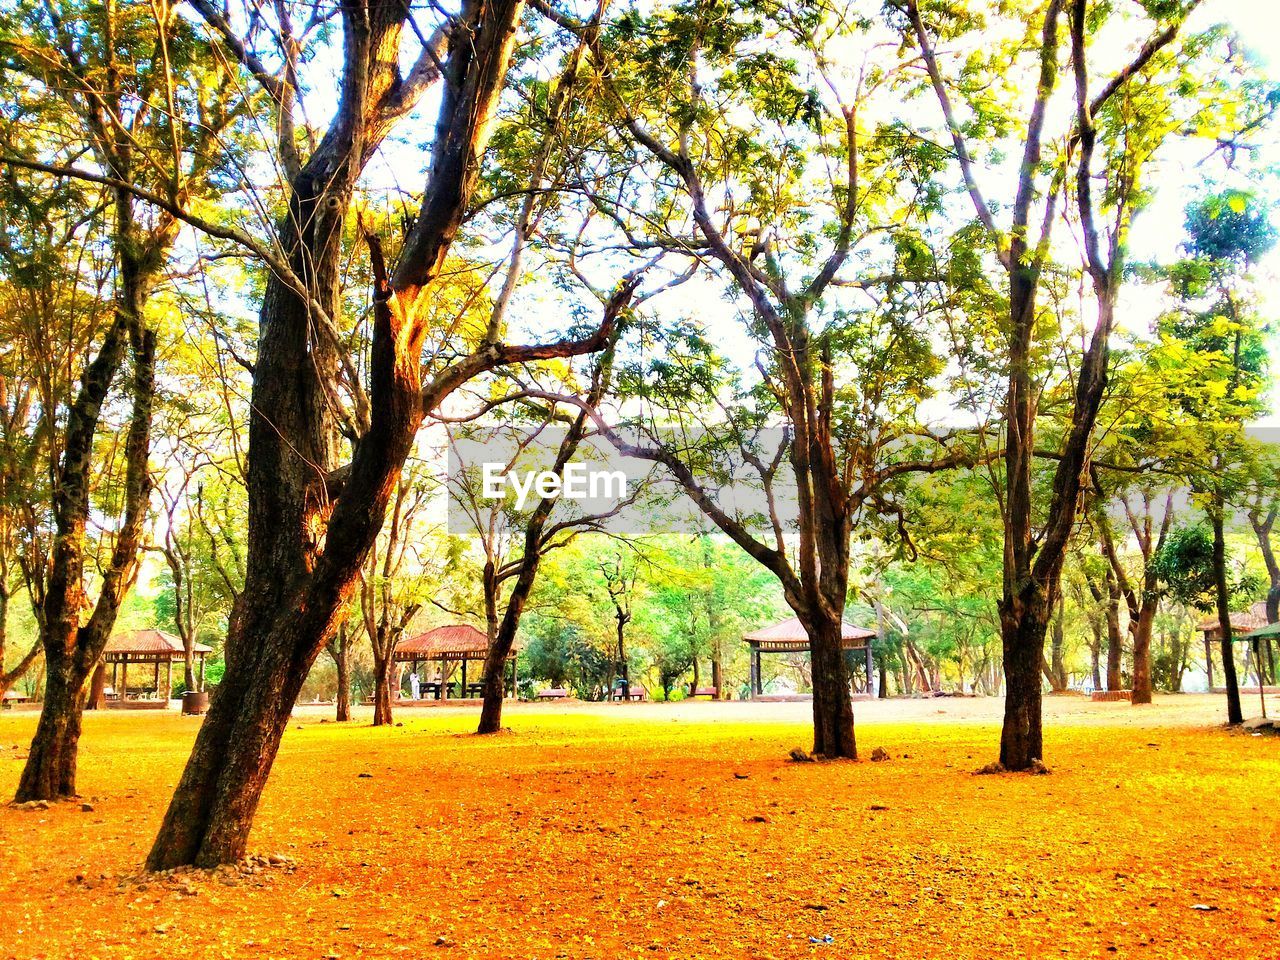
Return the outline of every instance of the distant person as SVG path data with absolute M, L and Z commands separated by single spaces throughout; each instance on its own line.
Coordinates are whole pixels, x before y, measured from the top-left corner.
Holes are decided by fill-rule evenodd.
M 411 698 L 416 701 L 420 698 L 420 681 L 417 672 L 411 672 L 409 679 Z

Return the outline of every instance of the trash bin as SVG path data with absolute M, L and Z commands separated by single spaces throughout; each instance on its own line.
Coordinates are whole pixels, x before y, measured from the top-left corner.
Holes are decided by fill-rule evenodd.
M 182 714 L 196 716 L 206 713 L 209 701 L 209 693 L 202 691 L 188 691 L 183 694 L 182 703 Z

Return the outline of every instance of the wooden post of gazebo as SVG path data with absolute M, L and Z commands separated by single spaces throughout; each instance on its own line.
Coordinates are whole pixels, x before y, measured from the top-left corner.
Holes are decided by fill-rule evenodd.
M 1213 675 L 1212 642 L 1210 638 L 1210 634 L 1206 631 L 1204 640 L 1205 650 L 1208 684 L 1208 688 L 1211 692 L 1214 686 Z

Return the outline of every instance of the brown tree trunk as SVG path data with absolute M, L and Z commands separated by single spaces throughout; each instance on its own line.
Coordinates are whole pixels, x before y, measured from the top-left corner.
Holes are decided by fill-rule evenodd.
M 375 653 L 374 660 L 374 707 L 373 726 L 390 725 L 393 721 L 392 707 L 394 698 L 394 681 L 395 663 L 390 655 L 382 656 Z
M 120 285 L 115 320 L 98 355 L 90 365 L 69 416 L 58 486 L 54 494 L 55 546 L 44 598 L 41 640 L 46 660 L 47 684 L 41 715 L 15 798 L 20 801 L 58 799 L 75 796 L 75 768 L 83 709 L 87 700 L 87 682 L 101 658 L 125 594 L 132 584 L 151 488 L 147 464 L 155 386 L 155 336 L 141 327 L 149 274 L 136 262 L 121 254 Z M 125 515 L 100 584 L 99 595 L 85 624 L 78 623 L 84 600 L 84 538 L 89 509 L 93 445 L 102 404 L 129 342 L 134 356 L 131 420 L 126 439 Z
M 22 677 L 26 674 L 40 654 L 42 648 L 38 636 L 27 652 L 13 668 L 5 670 L 4 666 L 6 658 L 8 633 L 7 629 L 10 592 L 8 585 L 8 564 L 0 560 L 0 702 L 3 702 L 4 695 Z
M 336 660 L 337 688 L 336 697 L 336 722 L 342 722 L 351 721 L 351 678 L 350 647 L 345 641 L 339 648 L 339 654 Z
M 524 349 L 492 343 L 448 367 L 423 391 L 419 362 L 427 326 L 420 300 L 440 271 L 476 186 L 485 135 L 507 72 L 522 2 L 466 0 L 457 26 L 469 39 L 450 50 L 429 180 L 420 213 L 407 238 L 393 277 L 389 278 L 379 245 L 369 238 L 375 285 L 369 370 L 370 420 L 342 477 L 333 476 L 335 425 L 330 396 L 332 359 L 312 338 L 315 308 L 273 273 L 262 308 L 250 430 L 248 570 L 235 624 L 227 643 L 227 669 L 146 864 L 154 870 L 190 863 L 206 867 L 237 860 L 244 855 L 252 820 L 296 696 L 314 659 L 343 616 L 357 576 L 374 543 L 423 415 L 470 378 L 502 364 L 599 349 L 599 339 Z M 395 53 L 408 11 L 402 3 L 371 1 L 343 6 L 345 63 L 338 114 L 315 156 L 294 180 L 289 209 L 280 230 L 295 273 L 307 278 L 320 307 L 337 312 L 340 236 L 355 178 L 391 122 L 387 105 L 401 92 Z M 322 550 L 316 529 L 325 530 Z
M 15 802 L 62 799 L 76 796 L 77 757 L 82 715 L 86 697 L 86 676 L 76 665 L 72 655 L 54 653 L 47 661 L 44 701 L 39 721 L 15 796 Z
M 813 754 L 827 758 L 857 759 L 854 719 L 850 690 L 850 677 L 843 650 L 842 621 L 806 611 L 806 615 L 796 611 L 811 640 L 814 739 Z
M 1132 625 L 1131 633 L 1133 644 L 1133 670 L 1131 702 L 1135 704 L 1149 704 L 1153 702 L 1153 686 L 1151 662 L 1151 652 L 1156 606 L 1152 596 L 1149 592 L 1144 598 L 1139 611 L 1139 617 Z
M 618 665 L 618 675 L 621 681 L 620 686 L 624 695 L 624 700 L 629 699 L 630 691 L 629 666 L 625 645 L 625 630 L 629 617 L 620 607 L 615 610 L 615 653 Z
M 1032 760 L 1043 759 L 1041 681 L 1040 664 L 1050 611 L 1044 596 L 1033 592 L 1023 599 L 1017 613 L 1001 611 L 1003 658 L 1006 687 L 1004 718 L 1001 737 L 1000 762 L 1009 770 L 1023 770 L 1030 767 Z
M 1227 581 L 1224 521 L 1225 506 L 1221 488 L 1214 488 L 1209 512 L 1213 531 L 1213 569 L 1223 665 L 1224 684 L 1228 703 L 1228 724 L 1237 725 L 1243 722 L 1242 705 L 1234 657 L 1233 637 L 1230 619 L 1230 595 Z
M 506 668 L 529 596 L 534 586 L 541 561 L 547 549 L 547 524 L 556 502 L 555 498 L 541 497 L 525 526 L 521 557 L 514 576 L 515 581 L 500 620 L 497 611 L 502 582 L 491 558 L 486 562 L 482 576 L 489 643 L 483 668 L 482 685 L 482 707 L 477 733 L 482 735 L 496 733 L 502 729 L 502 712 L 505 696 Z M 562 438 L 551 472 L 560 477 L 577 450 L 587 428 L 587 414 L 581 410 Z M 616 338 L 612 337 L 595 372 L 588 396 L 588 404 L 597 405 L 610 384 Z M 604 306 L 603 325 L 610 328 L 630 303 L 637 281 L 633 278 L 620 285 Z
M 1113 576 L 1109 572 L 1107 580 L 1108 590 L 1106 612 L 1107 644 L 1106 677 L 1107 691 L 1115 691 L 1123 689 L 1122 672 L 1123 642 L 1120 626 L 1120 590 Z
M 1064 600 L 1060 598 L 1057 606 L 1052 628 L 1050 668 L 1048 672 L 1048 677 L 1052 690 L 1056 693 L 1065 692 L 1068 686 L 1068 679 L 1064 661 L 1065 643 L 1064 616 Z

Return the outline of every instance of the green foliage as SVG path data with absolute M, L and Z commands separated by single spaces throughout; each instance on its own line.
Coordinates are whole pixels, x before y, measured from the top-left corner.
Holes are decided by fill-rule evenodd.
M 1213 559 L 1213 533 L 1204 523 L 1180 528 L 1171 533 L 1164 547 L 1153 559 L 1153 566 L 1160 580 L 1167 585 L 1169 595 L 1178 602 L 1198 610 L 1211 610 L 1216 602 L 1216 589 Z M 1259 585 L 1255 578 L 1240 571 L 1230 576 L 1227 587 L 1233 601 L 1248 598 L 1257 591 Z
M 1185 224 L 1189 239 L 1187 248 L 1194 256 L 1213 262 L 1224 262 L 1241 266 L 1253 263 L 1274 247 L 1277 238 L 1276 227 L 1271 223 L 1268 210 L 1253 193 L 1237 190 L 1225 190 L 1188 205 Z

